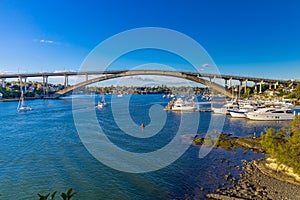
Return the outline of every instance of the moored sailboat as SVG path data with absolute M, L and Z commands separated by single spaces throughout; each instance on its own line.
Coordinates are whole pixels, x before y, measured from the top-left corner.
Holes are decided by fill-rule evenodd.
M 32 109 L 32 108 L 24 103 L 24 93 L 22 89 L 21 91 L 21 95 L 18 106 L 17 108 L 18 112 L 22 112 L 31 111 Z

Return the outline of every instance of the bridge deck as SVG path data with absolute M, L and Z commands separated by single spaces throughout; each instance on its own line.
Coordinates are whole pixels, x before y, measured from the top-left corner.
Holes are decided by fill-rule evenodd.
M 12 78 L 16 78 L 23 77 L 21 78 L 38 77 L 51 77 L 68 76 L 89 75 L 104 75 L 117 74 L 129 71 L 136 71 L 145 72 L 145 74 L 149 74 L 149 73 L 158 71 L 162 73 L 174 72 L 176 71 L 170 71 L 148 70 L 113 70 L 111 71 L 94 71 L 78 72 L 72 71 L 74 72 L 49 72 L 33 73 L 29 73 L 7 74 L 0 74 L 0 79 Z M 186 72 L 183 71 L 179 73 L 184 73 L 192 76 L 196 76 L 204 78 L 216 78 L 229 80 L 229 79 L 242 81 L 246 80 L 255 82 L 276 83 L 288 84 L 291 83 L 300 83 L 300 81 L 287 80 L 273 79 L 265 78 L 261 78 L 242 76 L 229 75 L 213 74 L 198 73 Z

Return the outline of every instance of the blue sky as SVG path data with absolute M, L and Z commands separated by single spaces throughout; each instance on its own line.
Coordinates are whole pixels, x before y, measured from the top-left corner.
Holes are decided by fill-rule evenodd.
M 197 0 L 181 1 L 175 0 L 165 1 L 161 0 L 141 1 L 137 0 L 125 1 L 59 1 L 55 0 L 47 1 L 30 0 L 26 1 L 18 1 L 0 0 L 0 73 L 5 71 L 14 72 L 31 72 L 65 70 L 78 70 L 85 57 L 102 41 L 113 35 L 129 29 L 143 27 L 162 27 L 172 29 L 183 33 L 194 39 L 204 47 L 217 65 L 222 74 L 228 74 L 289 79 L 300 79 L 300 1 L 296 0 L 285 1 L 269 0 L 254 0 L 250 1 L 236 0 Z

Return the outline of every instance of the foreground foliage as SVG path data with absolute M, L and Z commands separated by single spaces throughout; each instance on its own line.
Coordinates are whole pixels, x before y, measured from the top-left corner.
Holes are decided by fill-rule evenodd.
M 61 198 L 64 200 L 71 200 L 76 194 L 76 192 L 73 192 L 71 187 L 66 193 L 62 192 L 64 193 L 61 193 Z M 56 191 L 52 193 L 51 196 L 50 195 L 50 193 L 48 193 L 48 194 L 44 196 L 45 195 L 38 194 L 39 198 L 39 200 L 52 200 L 55 199 L 55 194 L 56 196 L 57 191 Z M 48 198 L 50 197 L 50 199 Z
M 300 116 L 296 116 L 292 123 L 291 122 L 291 127 L 290 132 L 283 128 L 282 130 L 276 131 L 271 128 L 267 130 L 265 134 L 262 135 L 262 146 L 266 151 L 268 156 L 275 159 L 278 163 L 284 164 L 294 169 L 294 172 L 300 174 Z

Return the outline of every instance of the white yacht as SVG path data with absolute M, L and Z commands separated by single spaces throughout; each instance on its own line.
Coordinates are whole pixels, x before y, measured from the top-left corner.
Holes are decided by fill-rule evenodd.
M 269 121 L 273 121 L 288 120 L 292 120 L 294 119 L 294 115 L 292 110 L 288 108 L 264 108 L 253 112 L 250 112 L 246 114 L 247 118 L 252 120 Z
M 239 108 L 239 106 L 237 102 L 233 101 L 232 102 L 225 104 L 223 107 L 219 108 L 212 108 L 213 112 L 217 114 L 229 114 L 229 110 L 238 110 Z
M 231 116 L 231 117 L 236 118 L 246 118 L 246 114 L 249 112 L 252 112 L 256 110 L 256 108 L 254 106 L 247 104 L 243 106 L 240 109 L 236 110 L 228 110 Z
M 174 104 L 171 109 L 173 111 L 194 111 L 198 108 L 197 107 L 194 101 L 192 100 L 183 100 L 182 98 L 178 98 L 178 99 L 174 101 Z

